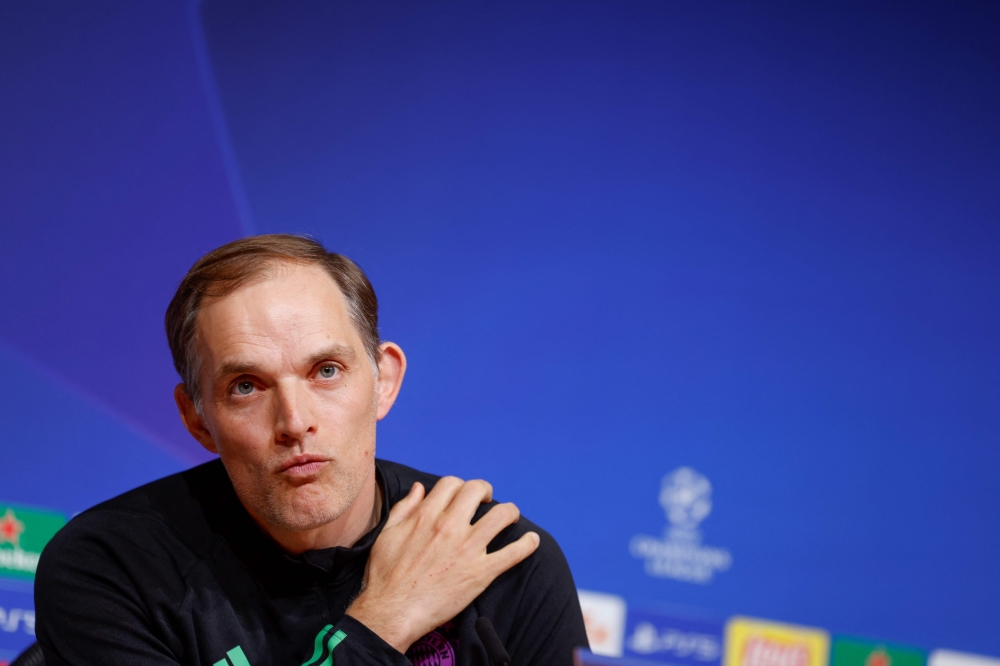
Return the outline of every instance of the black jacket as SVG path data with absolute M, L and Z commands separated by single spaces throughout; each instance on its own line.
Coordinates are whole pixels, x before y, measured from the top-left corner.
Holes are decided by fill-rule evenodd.
M 490 617 L 515 666 L 571 665 L 573 647 L 587 645 L 582 617 L 569 567 L 553 538 L 524 518 L 498 535 L 488 550 L 496 550 L 531 529 L 541 536 L 540 548 L 526 560 L 505 573 L 456 618 L 415 643 L 404 656 L 344 611 L 359 591 L 369 551 L 387 519 L 389 508 L 419 480 L 429 491 L 438 478 L 392 462 L 376 461 L 376 472 L 385 495 L 380 523 L 353 547 L 309 551 L 297 557 L 286 553 L 254 523 L 239 501 L 221 462 L 216 460 L 125 493 L 77 516 L 55 536 L 42 554 L 35 582 L 38 639 L 49 666 L 326 666 L 351 664 L 437 666 L 490 664 L 473 625 L 480 615 Z

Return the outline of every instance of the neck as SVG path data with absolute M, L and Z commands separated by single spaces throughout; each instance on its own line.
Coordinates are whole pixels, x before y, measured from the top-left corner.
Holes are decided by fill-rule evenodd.
M 343 514 L 331 522 L 311 530 L 297 531 L 288 530 L 264 522 L 251 511 L 251 515 L 256 523 L 287 551 L 297 555 L 306 551 L 337 547 L 350 547 L 377 525 L 381 516 L 382 494 L 373 469 L 358 496 Z

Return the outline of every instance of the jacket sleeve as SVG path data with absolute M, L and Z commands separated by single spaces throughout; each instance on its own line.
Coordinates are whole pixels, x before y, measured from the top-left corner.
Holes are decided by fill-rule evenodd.
M 316 637 L 311 656 L 301 666 L 412 666 L 410 660 L 357 620 L 345 614 L 336 624 L 324 627 Z

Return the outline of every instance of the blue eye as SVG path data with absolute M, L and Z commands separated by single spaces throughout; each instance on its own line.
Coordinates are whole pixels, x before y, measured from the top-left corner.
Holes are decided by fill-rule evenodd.
M 336 366 L 328 365 L 326 366 L 322 366 L 319 370 L 319 375 L 323 378 L 331 378 L 336 375 L 337 370 Z
M 236 387 L 237 392 L 242 395 L 247 395 L 253 392 L 254 388 L 253 382 L 249 381 L 242 381 L 237 384 Z

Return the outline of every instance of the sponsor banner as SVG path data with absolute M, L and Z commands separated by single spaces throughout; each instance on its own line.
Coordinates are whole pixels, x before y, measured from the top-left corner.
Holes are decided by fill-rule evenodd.
M 629 608 L 627 619 L 623 655 L 661 663 L 669 663 L 681 666 L 717 666 L 722 662 L 724 625 L 721 621 L 690 618 L 649 609 Z
M 1000 658 L 986 656 L 949 650 L 939 649 L 932 652 L 928 660 L 928 666 L 1000 666 Z
M 24 589 L 16 589 L 4 587 L 0 587 L 0 661 L 10 661 L 35 641 L 35 614 L 32 591 L 26 584 Z
M 602 655 L 598 655 L 588 650 L 581 648 L 577 648 L 574 652 L 574 666 L 660 666 L 660 662 L 656 662 L 645 660 L 626 657 L 618 657 Z
M 830 647 L 829 636 L 824 630 L 734 616 L 726 625 L 725 654 L 724 666 L 827 666 Z
M 591 651 L 596 655 L 621 656 L 627 607 L 624 599 L 619 596 L 583 590 L 577 590 L 582 610 Z
M 925 666 L 927 653 L 921 649 L 844 637 L 836 637 L 833 642 L 832 653 L 832 666 Z
M 42 549 L 66 521 L 61 513 L 0 503 L 0 575 L 27 580 L 33 580 Z
M 635 557 L 644 560 L 644 571 L 650 576 L 672 579 L 690 583 L 708 584 L 716 573 L 728 570 L 732 564 L 732 557 L 727 549 L 703 544 L 700 523 L 710 515 L 712 508 L 712 486 L 707 478 L 690 467 L 681 467 L 666 475 L 662 480 L 659 501 L 668 521 L 662 537 L 640 534 L 634 536 L 629 545 L 630 553 Z

